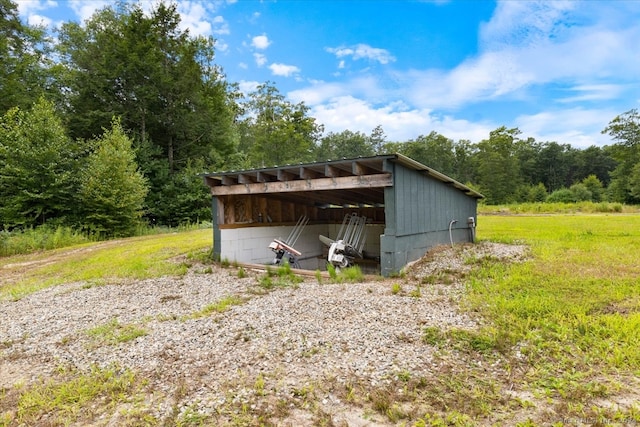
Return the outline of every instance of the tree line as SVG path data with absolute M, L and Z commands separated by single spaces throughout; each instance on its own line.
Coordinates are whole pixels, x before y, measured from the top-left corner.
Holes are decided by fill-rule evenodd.
M 612 136 L 612 146 L 577 149 L 566 143 L 542 142 L 522 136 L 518 128 L 499 127 L 481 141 L 453 140 L 434 132 L 406 141 L 389 141 L 380 125 L 367 134 L 348 130 L 326 133 L 304 103 L 290 103 L 270 81 L 260 85 L 250 94 L 241 94 L 238 85 L 227 81 L 223 70 L 215 63 L 215 40 L 181 30 L 176 4 L 161 2 L 146 14 L 138 4 L 120 3 L 100 9 L 82 25 L 69 21 L 54 31 L 21 23 L 13 0 L 0 0 L 0 195 L 0 231 L 50 224 L 70 226 L 105 236 L 131 234 L 139 223 L 173 226 L 210 219 L 210 198 L 199 174 L 210 171 L 252 168 L 400 152 L 482 192 L 490 204 L 524 201 L 610 200 L 625 203 L 640 203 L 640 115 L 633 109 L 614 118 L 602 132 Z

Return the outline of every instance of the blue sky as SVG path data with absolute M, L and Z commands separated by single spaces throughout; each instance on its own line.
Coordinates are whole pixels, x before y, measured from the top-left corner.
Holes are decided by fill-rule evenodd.
M 488 138 L 489 132 L 501 126 L 520 128 L 523 137 L 569 144 L 577 148 L 613 143 L 608 136 L 600 133 L 613 117 L 640 106 L 640 0 L 531 1 L 418 1 L 352 0 L 176 1 L 184 25 L 192 34 L 212 36 L 216 39 L 216 60 L 228 78 L 247 92 L 269 80 L 293 103 L 304 102 L 326 132 L 359 131 L 368 134 L 380 124 L 389 141 L 405 141 L 435 131 L 455 140 L 466 139 L 476 142 Z M 17 0 L 22 19 L 31 24 L 44 24 L 53 28 L 66 21 L 84 22 L 94 11 L 112 2 L 99 0 Z M 141 1 L 144 10 L 151 9 L 155 1 Z

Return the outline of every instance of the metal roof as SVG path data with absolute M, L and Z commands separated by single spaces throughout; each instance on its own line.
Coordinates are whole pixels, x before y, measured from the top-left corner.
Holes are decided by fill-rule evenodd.
M 385 169 L 385 161 L 390 161 L 423 173 L 452 186 L 473 198 L 484 198 L 482 194 L 447 176 L 408 157 L 396 153 L 372 156 L 293 165 L 288 165 L 237 171 L 228 171 L 204 174 L 205 181 L 210 187 L 213 195 L 265 194 L 269 193 L 274 197 L 295 202 L 310 202 L 309 192 L 313 191 L 313 197 L 315 205 L 380 205 L 384 203 L 384 187 L 393 185 L 389 171 Z

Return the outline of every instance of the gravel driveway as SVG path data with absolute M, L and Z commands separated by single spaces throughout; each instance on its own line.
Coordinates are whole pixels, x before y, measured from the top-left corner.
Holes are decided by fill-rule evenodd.
M 46 289 L 17 301 L 0 301 L 0 389 L 8 389 L 19 383 L 28 384 L 52 376 L 58 366 L 69 366 L 84 371 L 94 365 L 128 367 L 148 380 L 148 406 L 156 419 L 166 419 L 172 412 L 190 409 L 211 415 L 233 399 L 246 403 L 251 410 L 274 401 L 291 402 L 278 424 L 291 425 L 311 423 L 319 411 L 329 415 L 334 425 L 389 425 L 383 416 L 364 415 L 361 409 L 346 402 L 343 395 L 331 393 L 335 384 L 361 383 L 376 387 L 405 371 L 415 375 L 425 375 L 438 369 L 433 348 L 421 339 L 426 326 L 473 329 L 477 327 L 476 321 L 458 309 L 458 302 L 465 287 L 454 278 L 470 268 L 468 258 L 487 256 L 514 259 L 524 257 L 525 247 L 484 243 L 454 249 L 442 248 L 410 267 L 406 277 L 345 284 L 320 283 L 310 277 L 298 285 L 266 291 L 258 286 L 262 272 L 248 271 L 247 277 L 239 278 L 237 269 L 196 265 L 186 276 L 90 286 L 84 283 L 74 283 Z M 112 344 L 97 344 L 88 330 L 115 321 L 119 324 L 138 327 L 147 333 L 130 341 Z M 197 316 L 207 306 L 231 296 L 239 297 L 243 301 L 223 312 Z M 312 406 L 296 404 L 312 386 L 316 400 Z M 449 272 L 454 279 L 446 279 L 441 272 Z M 117 424 L 117 417 L 104 422 Z M 265 384 L 258 388 L 255 381 L 261 381 Z

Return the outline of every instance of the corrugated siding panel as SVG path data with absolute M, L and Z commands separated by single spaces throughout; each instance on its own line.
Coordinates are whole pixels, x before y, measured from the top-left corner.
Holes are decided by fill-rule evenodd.
M 396 213 L 396 236 L 429 232 L 447 230 L 450 221 L 454 219 L 458 221 L 453 228 L 466 228 L 467 217 L 475 215 L 475 200 L 453 187 L 433 178 L 413 170 L 396 165 L 394 190 Z

